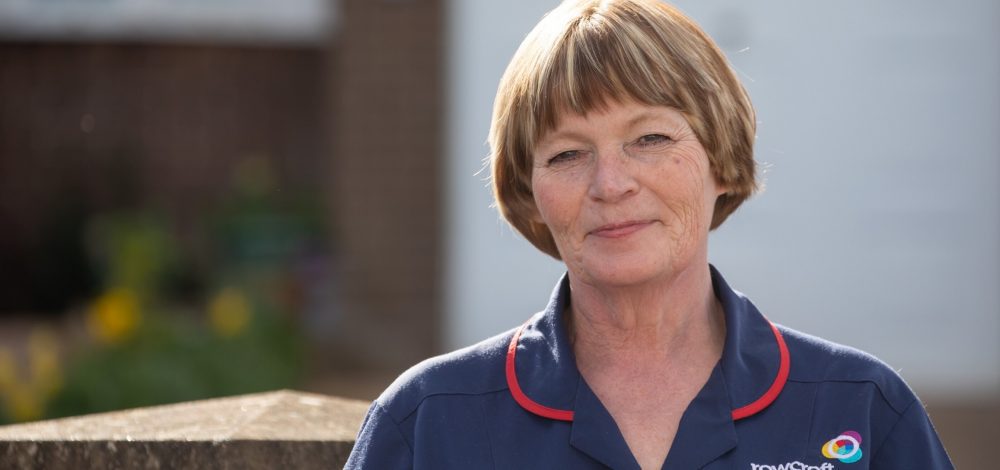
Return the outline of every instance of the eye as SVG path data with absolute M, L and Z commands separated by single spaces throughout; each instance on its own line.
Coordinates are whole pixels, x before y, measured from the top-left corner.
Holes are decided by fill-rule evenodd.
M 548 160 L 547 164 L 552 165 L 571 161 L 577 158 L 579 158 L 582 152 L 577 150 L 571 150 L 559 153 Z
M 641 137 L 634 142 L 641 147 L 652 147 L 665 144 L 673 140 L 669 137 L 661 134 L 649 134 Z

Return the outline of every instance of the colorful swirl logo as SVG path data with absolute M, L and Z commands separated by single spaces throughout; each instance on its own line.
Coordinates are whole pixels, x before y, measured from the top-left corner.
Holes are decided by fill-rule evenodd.
M 822 452 L 825 457 L 831 459 L 837 459 L 843 463 L 852 463 L 856 462 L 862 458 L 861 444 L 862 440 L 860 434 L 854 431 L 849 430 L 845 431 L 835 438 L 828 441 L 822 446 Z

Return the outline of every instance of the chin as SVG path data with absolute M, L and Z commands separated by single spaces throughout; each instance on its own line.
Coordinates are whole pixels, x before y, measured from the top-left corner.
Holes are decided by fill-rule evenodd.
M 578 277 L 587 284 L 621 287 L 646 283 L 661 276 L 667 271 L 661 263 L 654 262 L 648 257 L 638 253 L 638 256 L 631 256 L 624 259 L 611 259 L 603 258 L 584 263 Z

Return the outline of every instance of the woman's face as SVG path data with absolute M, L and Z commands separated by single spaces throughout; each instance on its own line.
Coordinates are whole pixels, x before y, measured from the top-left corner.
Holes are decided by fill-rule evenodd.
M 583 115 L 568 113 L 561 115 L 554 129 L 541 137 L 533 153 L 532 187 L 540 221 L 546 224 L 572 277 L 591 285 L 624 286 L 659 280 L 669 280 L 689 267 L 707 263 L 707 240 L 715 199 L 726 190 L 716 183 L 710 171 L 707 154 L 682 114 L 673 108 L 626 102 L 608 102 L 608 107 Z

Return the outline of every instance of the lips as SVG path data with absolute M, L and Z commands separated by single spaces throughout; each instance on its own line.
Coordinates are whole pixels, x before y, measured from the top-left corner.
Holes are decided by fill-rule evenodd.
M 603 238 L 621 238 L 626 237 L 651 225 L 654 222 L 650 220 L 636 220 L 610 224 L 601 226 L 591 231 L 589 234 Z

